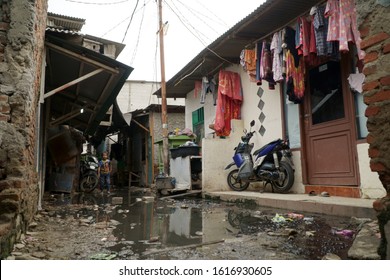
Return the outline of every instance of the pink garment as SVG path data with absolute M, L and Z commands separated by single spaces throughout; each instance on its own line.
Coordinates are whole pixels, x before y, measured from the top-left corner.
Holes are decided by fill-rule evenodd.
M 241 119 L 240 111 L 242 102 L 242 93 L 240 75 L 234 72 L 222 70 L 220 70 L 219 74 L 218 95 L 216 111 L 216 116 L 214 126 L 215 131 L 217 136 L 229 136 L 231 129 L 231 119 Z
M 328 30 L 327 41 L 339 41 L 339 51 L 349 51 L 348 42 L 352 42 L 356 44 L 358 55 L 361 60 L 365 57 L 365 52 L 361 50 L 361 38 L 357 26 L 356 11 L 355 0 L 328 0 L 326 6 L 325 13 L 325 17 L 329 17 L 329 25 Z
M 298 20 L 298 21 L 300 25 L 300 45 L 296 47 L 304 57 L 308 56 L 310 52 L 310 33 L 311 35 L 310 27 L 311 29 L 310 24 L 305 17 L 300 17 Z
M 201 90 L 202 86 L 202 81 L 195 81 L 194 94 L 194 98 L 197 98 L 198 94 Z

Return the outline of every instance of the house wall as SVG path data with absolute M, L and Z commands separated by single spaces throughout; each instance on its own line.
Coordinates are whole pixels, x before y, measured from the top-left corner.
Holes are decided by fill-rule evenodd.
M 152 94 L 160 88 L 160 84 L 155 82 L 127 80 L 120 91 L 116 99 L 119 107 L 122 113 L 126 113 L 138 110 L 147 108 L 150 104 L 161 104 L 161 100 L 157 96 Z M 175 100 L 176 99 L 171 98 L 167 98 L 167 105 L 184 105 L 184 100 L 179 98 Z
M 0 130 L 0 257 L 4 258 L 12 250 L 13 244 L 19 240 L 22 233 L 26 232 L 29 223 L 32 219 L 37 210 L 39 193 L 37 173 L 38 169 L 36 162 L 36 141 L 37 111 L 40 86 L 41 66 L 43 56 L 47 9 L 47 0 L 28 1 L 22 0 L 13 0 L 11 1 L 2 1 L 2 7 L 0 13 Z
M 254 119 L 256 123 L 254 128 L 257 132 L 251 141 L 255 144 L 254 150 L 259 148 L 271 141 L 283 137 L 282 112 L 280 89 L 278 83 L 273 91 L 268 88 L 268 83 L 263 81 L 263 83 L 260 87 L 249 80 L 247 73 L 243 71 L 242 66 L 236 65 L 225 69 L 240 73 L 243 91 L 243 103 L 241 109 L 241 121 L 232 121 L 233 130 L 230 136 L 225 139 L 213 138 L 211 134 L 212 130 L 208 129 L 208 124 L 213 122 L 215 117 L 215 108 L 212 103 L 212 96 L 206 96 L 206 101 L 204 105 L 205 117 L 206 138 L 202 142 L 202 178 L 204 191 L 216 191 L 229 190 L 226 180 L 227 175 L 229 171 L 224 170 L 226 165 L 232 162 L 233 150 L 242 135 L 243 128 L 249 129 L 249 122 Z M 369 157 L 367 152 L 368 144 L 362 143 L 357 144 L 359 167 L 361 196 L 365 198 L 375 198 L 382 197 L 385 193 L 383 189 L 376 173 L 369 172 Z M 302 172 L 301 151 L 299 147 L 293 150 L 293 159 L 295 170 L 295 180 L 290 192 L 297 193 L 305 193 L 305 189 L 302 177 Z M 192 112 L 202 106 L 198 98 L 194 98 L 194 92 L 192 91 L 187 95 L 186 102 L 186 126 L 192 126 Z M 260 135 L 259 130 L 262 124 L 266 130 L 264 135 Z M 260 122 L 259 117 L 262 112 L 265 116 L 263 123 Z M 262 184 L 252 184 L 253 189 L 261 188 Z M 261 110 L 258 106 L 260 99 L 265 103 Z

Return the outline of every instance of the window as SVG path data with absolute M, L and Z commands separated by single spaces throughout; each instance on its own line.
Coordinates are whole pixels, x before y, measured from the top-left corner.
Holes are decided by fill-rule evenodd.
M 202 107 L 192 112 L 192 121 L 193 131 L 196 135 L 197 136 L 196 140 L 197 144 L 200 144 L 202 137 L 203 139 L 205 134 L 204 123 L 204 108 Z
M 299 105 L 292 102 L 288 100 L 288 97 L 286 93 L 286 84 L 284 84 L 283 89 L 283 101 L 285 113 L 285 130 L 286 136 L 289 140 L 291 149 L 292 148 L 300 148 L 301 146 L 300 132 L 299 115 Z
M 312 69 L 309 72 L 310 94 L 311 104 L 312 124 L 315 125 L 345 117 L 343 96 L 341 79 L 340 64 L 339 62 L 330 61 Z

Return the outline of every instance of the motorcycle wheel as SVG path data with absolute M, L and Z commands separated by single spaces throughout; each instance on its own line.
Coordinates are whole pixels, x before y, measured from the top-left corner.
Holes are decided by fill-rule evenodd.
M 279 164 L 279 171 L 280 175 L 279 179 L 272 182 L 272 185 L 275 192 L 280 193 L 286 193 L 292 186 L 294 182 L 294 171 L 290 164 L 287 163 L 283 161 L 282 160 Z
M 230 188 L 236 191 L 242 191 L 246 190 L 249 186 L 249 182 L 242 182 L 238 177 L 238 173 L 239 169 L 235 169 L 231 171 L 230 171 L 227 177 L 227 182 Z
M 83 192 L 91 192 L 95 189 L 98 184 L 99 180 L 97 176 L 97 175 L 90 174 L 84 177 L 83 177 L 80 183 L 80 190 Z

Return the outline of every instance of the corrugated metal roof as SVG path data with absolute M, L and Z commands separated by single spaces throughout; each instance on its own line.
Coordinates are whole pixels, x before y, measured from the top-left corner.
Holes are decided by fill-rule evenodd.
M 194 89 L 194 83 L 206 75 L 215 75 L 221 68 L 233 63 L 239 63 L 239 57 L 242 50 L 254 43 L 258 40 L 269 36 L 271 37 L 273 33 L 291 23 L 300 16 L 310 11 L 311 7 L 324 2 L 324 0 L 267 0 L 254 11 L 231 28 L 202 51 L 180 71 L 166 83 L 166 93 L 167 97 L 186 97 L 187 93 Z M 153 93 L 160 96 L 161 94 L 161 89 Z
M 120 90 L 133 69 L 133 68 L 104 55 L 81 46 L 61 39 L 46 33 L 46 38 L 45 43 L 47 47 L 46 59 L 47 63 L 45 81 L 45 98 L 50 98 L 51 120 L 52 125 L 64 124 L 69 125 L 92 137 L 109 108 L 114 102 Z M 71 83 L 82 77 L 98 70 L 102 70 L 95 75 L 74 84 Z M 53 95 L 47 95 L 49 91 L 61 89 Z M 79 112 L 83 108 L 83 113 Z
M 78 18 L 62 15 L 56 14 L 49 12 L 48 11 L 47 20 L 47 27 L 58 28 L 56 29 L 65 30 L 70 30 L 78 32 L 81 31 L 81 30 L 85 23 L 85 19 Z

